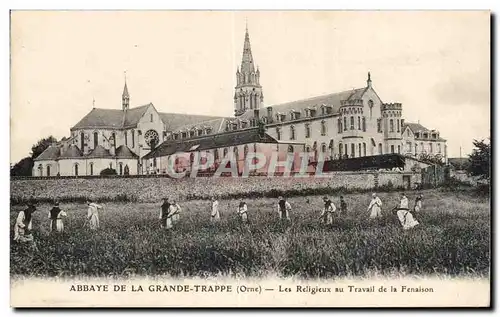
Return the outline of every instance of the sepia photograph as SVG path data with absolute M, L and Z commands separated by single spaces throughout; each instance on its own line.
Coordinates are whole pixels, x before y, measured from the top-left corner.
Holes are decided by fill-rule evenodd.
M 10 17 L 10 305 L 18 307 L 490 307 L 491 243 L 491 61 L 491 12 L 485 11 L 35 11 L 11 10 Z

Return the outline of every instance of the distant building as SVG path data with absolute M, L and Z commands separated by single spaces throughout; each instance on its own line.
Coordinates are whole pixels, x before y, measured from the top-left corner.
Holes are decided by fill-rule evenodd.
M 117 170 L 118 174 L 123 175 L 126 168 L 129 174 L 162 173 L 157 163 L 162 161 L 174 151 L 194 152 L 208 149 L 219 157 L 230 151 L 241 153 L 248 144 L 231 142 L 212 144 L 210 148 L 184 148 L 181 144 L 206 140 L 212 137 L 222 137 L 257 127 L 261 121 L 265 126 L 267 138 L 283 144 L 294 144 L 293 151 L 303 148 L 308 153 L 311 161 L 317 160 L 320 155 L 330 160 L 396 153 L 415 158 L 432 156 L 446 162 L 447 158 L 446 141 L 437 130 L 429 129 L 418 123 L 405 122 L 402 103 L 384 102 L 374 90 L 370 72 L 364 87 L 281 104 L 264 106 L 263 88 L 260 83 L 260 70 L 255 64 L 252 54 L 249 33 L 246 29 L 241 66 L 236 71 L 236 84 L 233 97 L 234 117 L 218 117 L 158 112 L 153 103 L 129 109 L 130 98 L 126 82 L 122 96 L 122 109 L 94 109 L 72 128 L 69 138 L 49 148 L 36 159 L 33 176 L 98 175 L 102 169 L 109 167 Z M 288 151 L 288 146 L 277 146 L 277 151 Z M 158 146 L 161 150 L 150 152 Z

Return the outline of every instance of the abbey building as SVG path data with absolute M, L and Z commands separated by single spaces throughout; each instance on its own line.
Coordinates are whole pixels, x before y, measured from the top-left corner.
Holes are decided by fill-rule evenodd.
M 131 100 L 126 82 L 121 99 L 121 109 L 106 109 L 94 108 L 70 129 L 70 136 L 51 146 L 35 159 L 33 176 L 73 176 L 98 175 L 105 169 L 115 170 L 118 175 L 152 174 L 165 173 L 167 157 L 180 152 L 210 152 L 218 161 L 229 152 L 236 155 L 238 161 L 243 161 L 249 150 L 276 151 L 287 152 L 304 151 L 310 154 L 309 158 L 312 162 L 320 156 L 333 160 L 396 153 L 416 158 L 425 156 L 447 161 L 446 140 L 442 138 L 437 130 L 429 129 L 418 123 L 407 122 L 403 116 L 403 104 L 396 102 L 384 102 L 376 92 L 369 72 L 365 84 L 359 88 L 281 104 L 265 106 L 264 89 L 260 83 L 260 69 L 255 64 L 251 49 L 249 33 L 246 29 L 244 40 L 242 61 L 236 72 L 236 82 L 233 100 L 234 116 L 228 117 L 193 115 L 159 112 L 165 106 L 156 106 L 151 103 L 136 107 L 130 107 Z M 265 136 L 255 134 L 258 125 L 265 125 Z

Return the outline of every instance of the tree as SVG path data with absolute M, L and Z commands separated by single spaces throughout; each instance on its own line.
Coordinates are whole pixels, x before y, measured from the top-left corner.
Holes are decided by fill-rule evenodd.
M 468 169 L 469 174 L 473 176 L 480 176 L 480 178 L 490 181 L 490 157 L 491 147 L 490 140 L 488 137 L 488 142 L 475 140 L 473 142 L 474 147 L 472 154 L 469 155 L 469 159 L 470 165 Z
M 32 171 L 34 164 L 33 159 L 30 157 L 26 157 L 22 159 L 17 163 L 10 169 L 10 175 L 13 176 L 32 176 Z
M 47 149 L 52 143 L 56 143 L 57 139 L 53 136 L 49 136 L 40 140 L 34 145 L 32 146 L 31 151 L 31 159 L 35 159 Z

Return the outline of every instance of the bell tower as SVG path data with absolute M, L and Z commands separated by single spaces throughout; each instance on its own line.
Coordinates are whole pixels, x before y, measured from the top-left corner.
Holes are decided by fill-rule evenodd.
M 127 86 L 126 79 L 125 80 L 124 89 L 122 95 L 122 110 L 125 111 L 129 109 L 129 99 L 130 99 Z
M 239 116 L 249 109 L 258 109 L 262 106 L 263 100 L 262 86 L 260 84 L 260 71 L 258 67 L 256 67 L 252 55 L 248 29 L 247 26 L 245 33 L 244 45 L 241 66 L 237 67 L 236 78 L 237 84 L 235 88 L 234 100 L 235 116 Z

